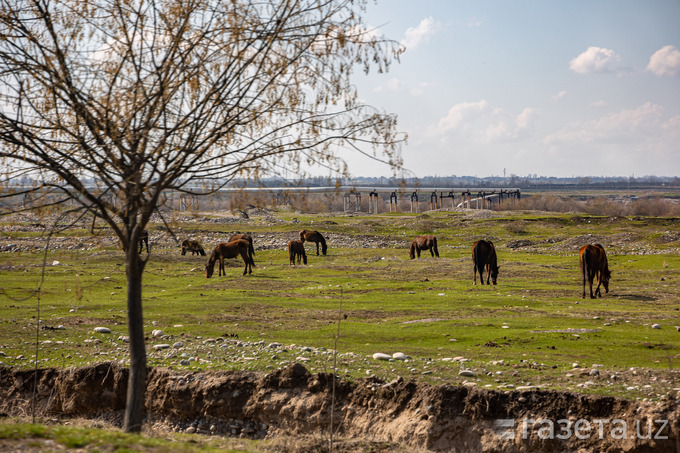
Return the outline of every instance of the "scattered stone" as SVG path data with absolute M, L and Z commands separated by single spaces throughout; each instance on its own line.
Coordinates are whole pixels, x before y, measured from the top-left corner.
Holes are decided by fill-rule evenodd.
M 387 361 L 393 358 L 392 357 L 392 356 L 382 353 L 374 353 L 373 355 L 373 359 L 376 360 L 383 360 Z
M 399 352 L 392 354 L 392 358 L 396 360 L 405 360 L 409 357 L 406 354 Z
M 152 347 L 156 350 L 159 350 L 171 348 L 169 344 L 157 344 Z
M 661 329 L 661 328 L 660 324 L 656 324 L 656 323 L 651 326 L 653 330 L 654 329 Z
M 474 377 L 477 375 L 471 370 L 462 370 L 458 373 L 460 377 L 461 376 L 470 377 Z
M 178 349 L 183 347 L 184 346 L 182 342 L 176 342 L 173 344 L 173 348 Z
M 600 374 L 599 370 L 595 369 L 591 369 L 589 373 L 590 376 L 599 376 Z
M 105 327 L 95 327 L 94 330 L 95 332 L 102 333 L 111 333 L 111 331 L 109 328 Z
M 164 335 L 164 332 L 162 330 L 156 329 L 152 331 L 152 336 L 155 337 L 160 337 Z

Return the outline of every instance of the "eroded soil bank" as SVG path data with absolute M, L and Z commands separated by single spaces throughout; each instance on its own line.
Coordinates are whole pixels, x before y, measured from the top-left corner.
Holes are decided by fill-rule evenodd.
M 415 449 L 462 452 L 487 451 L 517 452 L 596 451 L 619 452 L 680 452 L 678 402 L 671 397 L 662 403 L 629 401 L 624 399 L 531 389 L 502 392 L 459 386 L 436 386 L 399 380 L 387 383 L 373 378 L 358 382 L 336 380 L 334 422 L 337 434 L 362 439 L 391 442 Z M 332 374 L 310 374 L 300 363 L 268 374 L 239 372 L 181 372 L 160 368 L 150 369 L 147 381 L 147 399 L 148 423 L 174 430 L 254 438 L 328 433 L 332 403 Z M 60 418 L 102 418 L 120 424 L 124 407 L 128 370 L 110 362 L 91 367 L 72 369 L 43 369 L 38 371 L 37 407 L 39 415 Z M 30 412 L 34 380 L 34 371 L 0 368 L 0 411 L 9 415 L 24 415 Z

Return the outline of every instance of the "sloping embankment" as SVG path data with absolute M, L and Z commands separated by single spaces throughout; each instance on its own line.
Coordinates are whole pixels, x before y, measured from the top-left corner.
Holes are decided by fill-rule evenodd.
M 674 400 L 658 403 L 644 403 L 615 398 L 540 390 L 499 392 L 456 386 L 433 386 L 399 380 L 389 383 L 368 379 L 357 383 L 336 380 L 334 424 L 339 435 L 373 440 L 395 442 L 405 446 L 436 451 L 457 451 L 550 452 L 554 451 L 669 452 L 680 453 L 678 403 Z M 147 383 L 147 413 L 151 421 L 178 429 L 193 426 L 210 433 L 254 437 L 309 434 L 328 432 L 330 421 L 332 377 L 329 373 L 311 374 L 300 364 L 267 374 L 238 372 L 187 372 L 150 368 Z M 40 415 L 63 417 L 101 417 L 120 422 L 125 403 L 128 370 L 115 364 L 105 363 L 91 367 L 74 369 L 43 369 L 38 371 L 37 407 Z M 13 415 L 24 415 L 30 411 L 34 379 L 33 371 L 0 368 L 0 411 Z

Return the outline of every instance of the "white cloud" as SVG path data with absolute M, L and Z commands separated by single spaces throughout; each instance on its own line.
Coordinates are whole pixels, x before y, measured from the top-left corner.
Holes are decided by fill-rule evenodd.
M 410 89 L 410 94 L 415 97 L 423 95 L 426 91 L 426 89 L 432 86 L 432 84 L 427 82 L 421 82 L 415 86 Z
M 570 61 L 569 65 L 569 69 L 579 74 L 602 73 L 613 72 L 612 64 L 620 60 L 619 57 L 613 50 L 594 46 L 589 48 L 578 56 Z
M 646 69 L 658 76 L 665 76 L 674 77 L 680 75 L 680 51 L 671 45 L 667 45 L 654 53 L 651 57 Z
M 481 26 L 482 25 L 482 21 L 473 16 L 473 17 L 469 19 L 468 24 L 468 28 L 476 28 Z
M 426 42 L 429 37 L 435 33 L 439 23 L 435 21 L 433 17 L 429 17 L 422 20 L 416 28 L 411 27 L 406 30 L 405 35 L 401 42 L 402 45 L 407 49 L 414 49 L 423 43 Z
M 553 101 L 558 101 L 565 97 L 567 93 L 565 90 L 563 90 L 558 93 L 550 97 L 550 100 Z
M 430 129 L 430 134 L 436 136 L 445 141 L 452 139 L 462 142 L 484 144 L 503 142 L 510 142 L 525 138 L 531 135 L 533 131 L 533 119 L 536 111 L 532 108 L 525 108 L 520 114 L 516 115 L 499 108 L 493 108 L 486 100 L 475 102 L 466 102 L 457 104 L 450 108 L 446 116 L 440 119 L 436 125 Z
M 680 131 L 670 126 L 677 123 L 676 117 L 668 120 L 663 120 L 663 107 L 648 102 L 635 109 L 628 109 L 606 115 L 594 120 L 571 123 L 561 130 L 545 138 L 544 143 L 549 144 L 569 143 L 574 144 L 599 143 L 604 144 L 627 144 L 641 143 L 646 141 L 670 143 L 680 138 Z
M 607 105 L 606 101 L 602 100 L 597 100 L 599 101 L 594 101 L 589 104 L 589 106 L 594 107 L 603 107 Z
M 386 83 L 375 88 L 374 91 L 378 92 L 389 91 L 400 91 L 403 89 L 404 83 L 400 80 L 396 78 L 390 78 Z

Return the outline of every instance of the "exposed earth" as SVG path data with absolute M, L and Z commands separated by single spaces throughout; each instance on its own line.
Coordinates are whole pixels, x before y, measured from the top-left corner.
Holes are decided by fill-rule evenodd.
M 486 451 L 521 452 L 585 451 L 630 452 L 678 452 L 680 420 L 677 401 L 673 397 L 661 402 L 636 402 L 616 398 L 532 389 L 516 389 L 504 392 L 457 386 L 434 386 L 400 379 L 386 383 L 374 377 L 357 382 L 336 380 L 333 419 L 338 451 L 446 451 L 463 452 Z M 300 363 L 267 374 L 244 372 L 179 372 L 161 368 L 150 369 L 147 384 L 147 423 L 153 430 L 186 432 L 238 437 L 263 438 L 296 436 L 297 442 L 277 445 L 276 450 L 299 451 L 325 449 L 333 401 L 332 375 L 328 373 L 311 374 Z M 61 421 L 73 418 L 94 418 L 121 426 L 128 370 L 113 363 L 102 363 L 92 367 L 73 369 L 43 369 L 38 371 L 38 390 L 35 402 L 38 412 Z M 30 414 L 34 371 L 2 368 L 0 372 L 0 411 L 6 415 Z

